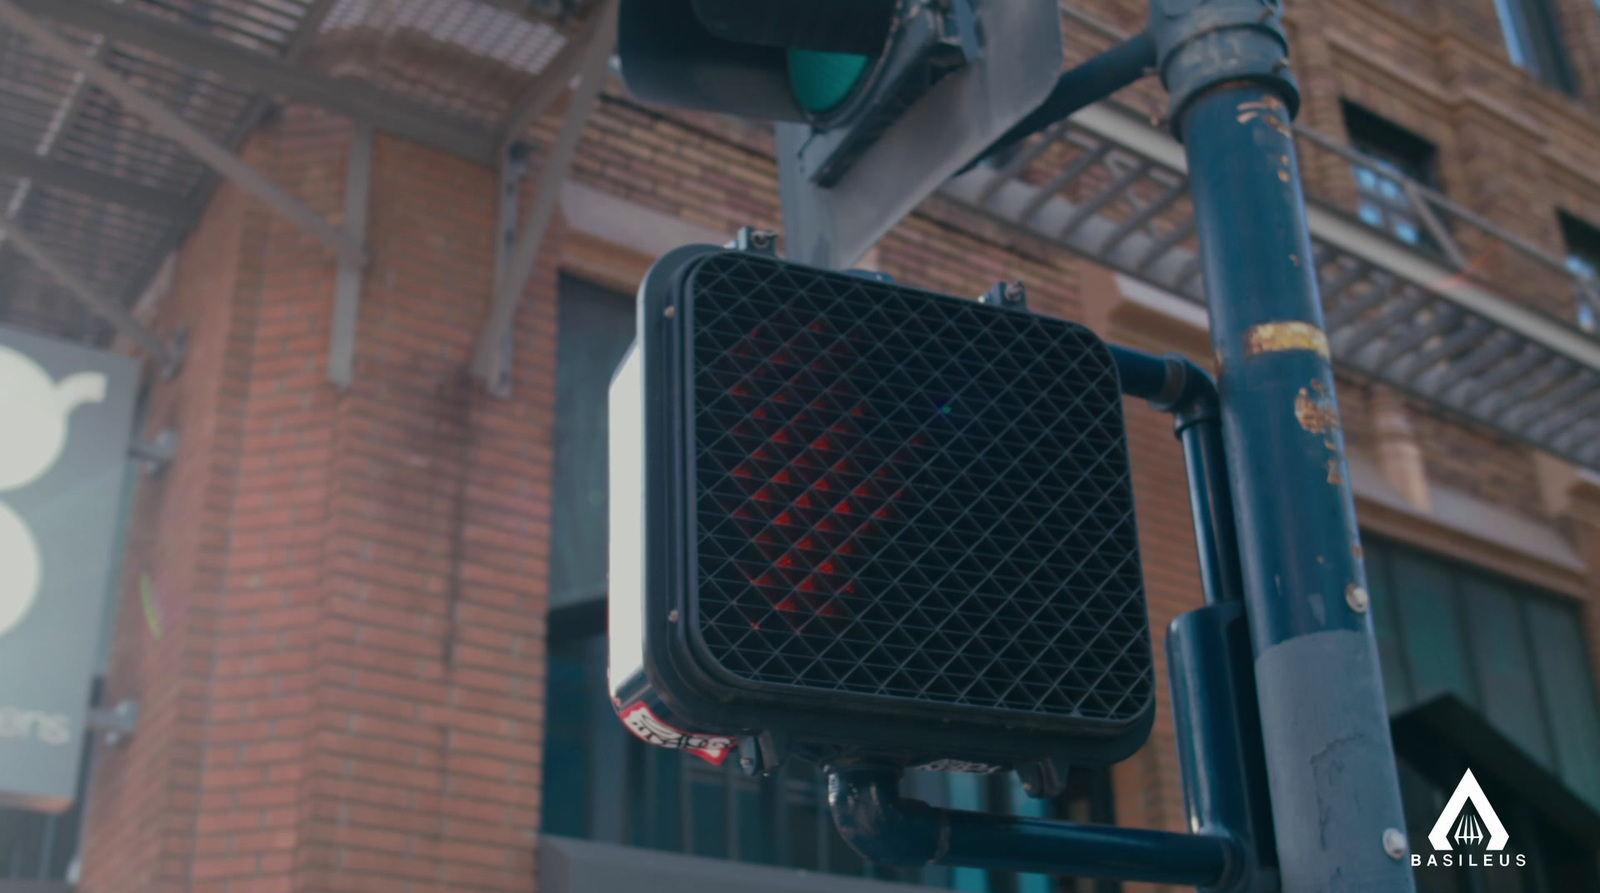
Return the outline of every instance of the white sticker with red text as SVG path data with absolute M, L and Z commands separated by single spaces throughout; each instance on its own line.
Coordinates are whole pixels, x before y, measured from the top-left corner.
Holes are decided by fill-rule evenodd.
M 654 715 L 645 703 L 638 702 L 620 711 L 619 716 L 626 727 L 641 740 L 652 745 L 684 750 L 714 765 L 721 765 L 729 753 L 736 745 L 736 738 L 696 735 L 673 728 Z

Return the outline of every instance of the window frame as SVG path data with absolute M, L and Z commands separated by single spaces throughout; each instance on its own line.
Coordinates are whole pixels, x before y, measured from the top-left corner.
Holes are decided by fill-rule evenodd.
M 1348 99 L 1341 99 L 1342 118 L 1352 149 L 1373 162 L 1369 164 L 1352 162 L 1352 175 L 1356 183 L 1358 202 L 1356 215 L 1364 223 L 1418 250 L 1438 255 L 1442 250 L 1404 185 L 1408 181 L 1433 189 L 1438 189 L 1437 169 L 1439 150 L 1433 142 Z
M 1541 653 L 1550 646 L 1535 639 L 1533 614 L 1549 608 L 1571 616 L 1574 630 L 1581 629 L 1584 611 L 1594 609 L 1566 597 L 1400 541 L 1364 534 L 1368 583 L 1374 594 L 1374 622 L 1390 713 L 1396 715 L 1443 695 L 1456 696 L 1578 795 L 1600 807 L 1600 783 L 1594 782 L 1596 766 L 1585 763 L 1587 772 L 1575 772 L 1565 764 L 1571 753 L 1562 749 L 1572 740 L 1571 708 L 1585 705 L 1555 700 L 1576 687 L 1587 701 L 1591 720 L 1600 721 L 1600 681 L 1593 647 L 1579 634 L 1572 652 L 1579 664 L 1576 672 L 1559 680 L 1546 679 L 1551 669 Z M 1487 703 L 1505 691 L 1506 680 L 1487 680 L 1490 670 L 1480 649 L 1485 619 L 1475 613 L 1480 597 L 1472 589 L 1506 596 L 1514 604 L 1515 646 L 1531 657 L 1524 668 L 1533 681 L 1539 729 L 1509 729 L 1489 718 L 1497 713 Z M 1418 658 L 1425 654 L 1435 657 L 1452 647 L 1460 648 L 1457 686 L 1440 684 L 1439 667 L 1421 667 Z M 1429 634 L 1444 634 L 1445 640 L 1418 639 L 1414 623 Z M 1425 587 L 1427 600 L 1418 591 L 1420 574 L 1436 578 Z M 1542 754 L 1528 747 L 1534 737 L 1544 743 Z M 1587 777 L 1592 790 L 1582 790 L 1576 783 Z
M 1600 227 L 1579 216 L 1563 210 L 1558 210 L 1558 223 L 1561 231 L 1567 271 L 1574 276 L 1575 321 L 1579 329 L 1590 334 L 1600 335 Z
M 1577 82 L 1570 53 L 1561 37 L 1560 12 L 1550 0 L 1494 0 L 1509 61 L 1515 66 L 1524 70 L 1545 85 L 1573 97 L 1577 96 Z

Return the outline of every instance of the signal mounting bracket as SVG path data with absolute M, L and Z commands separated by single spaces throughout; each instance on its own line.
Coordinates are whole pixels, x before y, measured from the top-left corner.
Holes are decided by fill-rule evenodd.
M 746 225 L 739 228 L 733 241 L 725 247 L 735 250 L 753 252 L 772 257 L 777 257 L 776 245 L 778 233 L 776 231 L 760 229 Z
M 1006 309 L 1028 312 L 1026 297 L 1026 289 L 1024 284 L 1020 279 L 1010 283 L 999 281 L 979 298 L 980 302 L 984 305 Z

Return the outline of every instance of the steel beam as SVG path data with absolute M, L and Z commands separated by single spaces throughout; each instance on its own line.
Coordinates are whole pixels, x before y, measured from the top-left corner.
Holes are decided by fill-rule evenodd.
M 602 6 L 592 11 L 577 33 L 572 36 L 557 54 L 540 73 L 531 87 L 515 101 L 498 136 L 498 148 L 501 153 L 508 152 L 513 144 L 522 138 L 535 122 L 546 113 L 567 89 L 573 77 L 580 73 L 592 42 L 602 27 L 615 27 L 606 24 L 607 10 Z M 604 5 L 616 5 L 614 0 Z
M 1417 352 L 1411 352 L 1395 360 L 1384 369 L 1387 378 L 1408 386 L 1413 379 L 1442 362 L 1452 362 L 1458 357 L 1479 345 L 1493 333 L 1493 328 L 1480 317 L 1467 316 L 1459 327 L 1438 344 Z
M 356 334 L 362 290 L 364 264 L 341 257 L 337 270 L 328 364 L 328 380 L 341 390 L 348 389 L 353 377 Z M 344 203 L 344 230 L 357 244 L 365 244 L 372 169 L 373 130 L 369 125 L 357 124 L 352 139 L 346 176 Z
M 1451 405 L 1444 397 L 1458 386 L 1480 372 L 1491 368 L 1519 349 L 1528 346 L 1527 342 L 1496 328 L 1458 359 L 1443 367 L 1426 368 L 1404 382 L 1421 394 L 1442 405 Z
M 1595 375 L 1585 370 L 1581 370 L 1567 377 L 1565 382 L 1531 401 L 1522 401 L 1501 411 L 1500 421 L 1506 424 L 1518 426 L 1547 419 L 1559 419 L 1562 409 L 1573 399 L 1588 393 L 1591 399 L 1600 400 L 1600 389 L 1595 386 L 1600 383 Z
M 1192 216 L 1181 223 L 1175 225 L 1152 243 L 1134 265 L 1135 271 L 1143 273 L 1169 251 L 1194 234 L 1196 227 L 1196 220 Z
M 1100 161 L 1109 153 L 1112 147 L 1109 143 L 1102 143 L 1076 159 L 1050 181 L 1037 189 L 1035 194 L 1018 215 L 1018 220 L 1026 223 L 1051 199 L 1059 192 Z
M 1541 420 L 1538 437 L 1554 440 L 1558 438 L 1569 429 L 1586 421 L 1595 421 L 1591 413 L 1600 411 L 1600 387 L 1586 398 L 1564 410 L 1552 413 L 1545 419 Z M 1597 383 L 1591 380 L 1591 384 Z
M 69 43 L 19 7 L 14 0 L 0 0 L 0 22 L 27 37 L 38 49 L 65 64 L 80 69 L 88 80 L 121 102 L 125 109 L 142 118 L 157 132 L 174 141 L 286 218 L 311 234 L 346 261 L 358 264 L 366 263 L 363 247 L 170 109 L 146 95 L 97 61 L 84 56 Z
M 207 168 L 203 177 L 187 198 L 186 211 L 180 215 L 180 221 L 170 226 L 135 274 L 128 279 L 120 302 L 129 307 L 143 292 L 169 254 L 180 246 L 209 203 L 220 176 L 213 170 Z M 229 150 L 236 150 L 256 129 L 273 105 L 273 98 L 259 93 L 239 118 L 222 142 Z M 294 60 L 310 46 L 317 30 L 336 0 L 317 0 L 317 5 L 308 10 L 285 52 L 286 59 Z
M 88 82 L 81 75 L 75 79 L 58 106 L 44 135 L 35 148 L 35 157 L 49 160 L 62 135 L 70 131 L 76 123 L 88 92 Z M 7 220 L 21 220 L 34 190 L 35 183 L 31 178 L 17 186 L 5 214 Z M 110 42 L 101 35 L 92 40 L 86 54 L 88 58 L 97 60 Z
M 331 77 L 296 67 L 292 62 L 249 49 L 221 37 L 108 0 L 6 0 L 10 6 L 104 35 L 110 39 L 156 52 L 180 63 L 212 71 L 232 82 L 299 103 L 315 106 L 370 124 L 378 129 L 444 150 L 483 164 L 494 163 L 497 134 L 472 122 L 452 118 L 355 79 Z
M 120 333 L 134 341 L 170 375 L 180 361 L 178 353 L 155 333 L 134 318 L 121 304 L 105 296 L 89 283 L 70 271 L 16 224 L 7 223 L 4 232 L 10 245 L 63 287 L 89 309 L 104 319 Z
M 1152 162 L 1142 159 L 1114 179 L 1109 185 L 1077 207 L 1064 225 L 1059 230 L 1055 238 L 1063 240 L 1068 238 L 1089 219 L 1100 212 L 1104 207 L 1116 199 L 1132 186 L 1150 170 Z
M 1046 130 L 1040 138 L 1026 148 L 1014 147 L 1012 156 L 1004 161 L 994 175 L 982 189 L 976 199 L 978 206 L 987 205 L 991 198 L 1006 184 L 1052 145 L 1062 136 L 1066 128 L 1065 122 L 1060 122 Z
M 297 62 L 313 44 L 322 24 L 339 0 L 314 0 L 302 16 L 294 34 L 283 53 L 284 59 L 289 62 Z
M 1437 243 L 1457 270 L 1465 270 L 1469 265 L 1449 231 L 1439 219 L 1426 197 L 1415 183 L 1409 179 L 1402 179 L 1402 188 L 1421 218 L 1427 231 Z
M 487 383 L 492 393 L 503 395 L 508 392 L 509 382 L 495 380 L 496 370 L 501 369 L 518 305 L 535 266 L 544 235 L 555 210 L 560 188 L 575 155 L 584 126 L 605 81 L 609 59 L 616 35 L 617 1 L 609 0 L 597 13 L 600 21 L 587 49 L 579 82 L 566 111 L 560 131 L 545 160 L 532 205 L 521 225 L 516 244 L 505 267 L 497 272 L 488 320 L 480 335 L 473 364 L 473 374 Z
M 1170 186 L 1161 194 L 1121 223 L 1109 234 L 1098 250 L 1104 254 L 1111 254 L 1129 235 L 1143 227 L 1187 193 L 1187 182 L 1182 179 Z
M 1372 273 L 1371 267 L 1363 262 L 1358 258 L 1352 258 L 1353 263 L 1342 271 L 1337 277 L 1330 280 L 1325 284 L 1319 284 L 1324 305 L 1337 301 L 1343 295 L 1346 290 Z M 1320 275 L 1320 267 L 1318 267 L 1314 275 Z
M 31 152 L 0 147 L 0 173 L 29 179 L 37 184 L 74 192 L 84 196 L 163 217 L 180 217 L 188 211 L 188 203 L 183 197 Z
M 1391 339 L 1387 339 L 1381 350 L 1369 365 L 1379 370 L 1387 370 L 1388 366 L 1403 356 L 1410 355 L 1414 348 L 1460 325 L 1467 314 L 1461 309 L 1446 302 L 1440 301 L 1422 309 L 1434 313 L 1431 320 L 1415 324 L 1407 331 L 1403 331 Z

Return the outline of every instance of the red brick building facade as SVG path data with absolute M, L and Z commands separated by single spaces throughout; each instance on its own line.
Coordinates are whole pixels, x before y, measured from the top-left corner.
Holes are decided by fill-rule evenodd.
M 149 322 L 160 333 L 186 332 L 187 361 L 174 379 L 151 375 L 145 427 L 181 433 L 176 460 L 137 487 L 105 699 L 137 698 L 143 708 L 137 735 L 119 747 L 99 746 L 89 791 L 79 888 L 90 893 L 331 893 L 536 890 L 541 867 L 550 571 L 557 433 L 558 323 L 563 278 L 630 294 L 653 259 L 677 243 L 727 240 L 739 225 L 781 229 L 771 137 L 759 124 L 644 107 L 612 84 L 592 115 L 516 322 L 511 396 L 491 397 L 467 372 L 494 280 L 497 174 L 489 169 L 380 131 L 376 140 L 354 382 L 342 392 L 325 378 L 337 262 L 317 242 L 233 186 L 222 185 L 182 248 Z M 1345 144 L 1352 105 L 1428 143 L 1434 189 L 1549 252 L 1569 253 L 1562 215 L 1600 227 L 1600 11 L 1588 0 L 1549 0 L 1567 58 L 1570 95 L 1511 63 L 1501 27 L 1506 7 L 1541 6 L 1537 0 L 1320 0 L 1290 4 L 1287 16 L 1305 101 L 1300 124 Z M 1586 635 L 1591 678 L 1567 686 L 1592 698 L 1600 659 L 1600 478 L 1352 374 L 1340 393 L 1361 519 L 1367 535 L 1536 589 L 1571 611 Z M 1203 310 L 936 196 L 881 243 L 869 261 L 904 284 L 975 296 L 1000 279 L 1024 279 L 1033 310 L 1085 322 L 1109 340 L 1209 361 Z M 1201 603 L 1185 477 L 1169 418 L 1130 402 L 1131 446 L 1152 625 L 1158 641 L 1169 620 Z M 242 157 L 328 219 L 340 221 L 352 125 L 326 112 L 290 105 L 248 140 Z M 1112 773 L 1116 822 L 1182 831 L 1185 822 L 1162 648 L 1156 647 L 1161 710 L 1148 746 Z M 1456 233 L 1502 295 L 1573 323 L 1580 313 L 1567 284 L 1478 233 Z M 1348 160 L 1310 151 L 1302 159 L 1310 195 L 1354 211 L 1361 195 Z M 1142 3 L 1098 0 L 1077 7 L 1125 31 L 1140 26 Z M 1067 17 L 1069 57 L 1080 60 L 1107 42 Z M 1118 97 L 1131 108 L 1159 117 L 1164 96 L 1149 83 Z M 558 111 L 529 134 L 536 174 L 556 132 Z M 1548 745 L 1568 779 L 1600 771 L 1560 761 L 1559 728 Z M 1375 597 L 1408 598 L 1406 587 L 1374 585 Z

